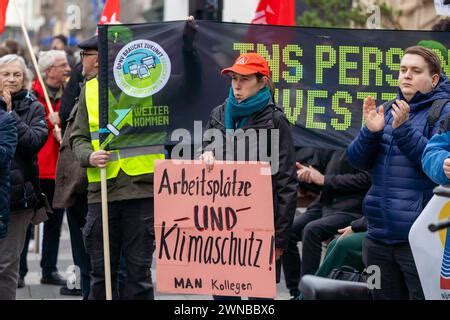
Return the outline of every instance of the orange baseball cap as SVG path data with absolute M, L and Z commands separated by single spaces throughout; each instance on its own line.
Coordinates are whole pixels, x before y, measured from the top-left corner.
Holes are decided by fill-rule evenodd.
M 223 69 L 220 74 L 225 74 L 231 72 L 233 72 L 244 75 L 248 75 L 252 74 L 259 73 L 265 76 L 269 76 L 269 69 L 267 61 L 263 57 L 256 53 L 247 53 L 239 56 L 231 67 Z

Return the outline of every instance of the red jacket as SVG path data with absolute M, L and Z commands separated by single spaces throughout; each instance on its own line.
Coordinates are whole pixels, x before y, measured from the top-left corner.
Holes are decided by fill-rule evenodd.
M 47 140 L 45 144 L 38 154 L 39 176 L 40 179 L 48 179 L 55 180 L 56 163 L 57 163 L 59 152 L 59 144 L 53 134 L 53 130 L 54 126 L 50 122 L 48 118 L 49 112 L 48 106 L 46 104 L 42 86 L 37 79 L 32 86 L 32 90 L 35 95 L 40 102 L 44 105 L 46 112 L 46 119 L 48 130 L 48 136 Z M 55 99 L 50 98 L 54 112 L 58 112 L 60 107 L 60 98 L 61 94 L 58 93 Z

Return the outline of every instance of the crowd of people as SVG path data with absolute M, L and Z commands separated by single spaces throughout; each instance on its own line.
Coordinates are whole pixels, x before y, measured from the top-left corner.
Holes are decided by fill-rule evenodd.
M 222 70 L 222 74 L 231 78 L 230 89 L 223 104 L 213 109 L 206 126 L 220 131 L 225 142 L 231 130 L 278 130 L 278 169 L 272 172 L 277 275 L 283 269 L 287 287 L 293 299 L 301 298 L 299 283 L 304 275 L 311 274 L 327 277 L 333 268 L 349 264 L 361 271 L 365 266 L 376 265 L 381 268 L 381 288 L 371 290 L 372 299 L 425 299 L 408 240 L 409 230 L 432 196 L 435 184 L 448 184 L 450 180 L 450 138 L 447 127 L 450 114 L 450 83 L 435 52 L 423 44 L 406 48 L 400 63 L 397 98 L 377 107 L 372 97 L 367 97 L 362 105 L 365 125 L 345 151 L 294 147 L 289 125 L 281 107 L 276 104 L 267 61 L 257 53 L 247 53 L 238 57 L 233 65 Z M 61 294 L 80 295 L 85 299 L 101 300 L 106 298 L 101 207 L 100 168 L 106 168 L 109 218 L 112 290 L 113 299 L 154 299 L 151 268 L 154 245 L 154 221 L 153 184 L 154 161 L 166 158 L 164 149 L 141 147 L 109 151 L 102 150 L 99 143 L 99 86 L 97 77 L 99 64 L 97 35 L 78 44 L 79 55 L 68 50 L 66 37 L 56 36 L 50 50 L 38 53 L 38 64 L 43 83 L 29 70 L 29 59 L 18 44 L 10 39 L 0 47 L 0 298 L 14 300 L 17 289 L 25 286 L 27 252 L 34 225 L 44 223 L 41 264 L 42 272 L 41 283 L 61 286 Z M 64 212 L 68 220 L 74 264 L 81 268 L 81 290 L 69 289 L 57 268 L 59 241 Z M 228 157 L 205 144 L 199 154 L 208 170 L 213 170 L 215 160 Z M 309 197 L 305 212 L 296 211 L 298 199 Z M 437 117 L 430 121 L 430 112 L 436 108 L 437 100 L 441 103 Z M 323 243 L 330 243 L 323 261 Z

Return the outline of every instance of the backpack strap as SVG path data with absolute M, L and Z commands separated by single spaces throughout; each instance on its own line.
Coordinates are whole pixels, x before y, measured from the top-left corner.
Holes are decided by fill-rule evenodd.
M 272 107 L 272 119 L 275 126 L 275 127 L 279 127 L 280 120 L 282 117 L 286 118 L 286 116 L 284 112 L 284 109 L 275 104 Z M 291 124 L 287 119 L 285 120 L 290 124 Z
M 427 122 L 429 126 L 429 134 L 431 137 L 431 133 L 432 129 L 440 117 L 443 108 L 449 101 L 450 103 L 450 99 L 436 99 L 438 100 L 434 100 L 432 105 L 428 113 Z M 446 122 L 448 122 L 448 119 L 446 119 Z
M 449 130 L 450 132 L 450 115 L 447 115 L 442 121 L 440 125 L 439 131 L 438 132 L 439 134 L 448 132 Z

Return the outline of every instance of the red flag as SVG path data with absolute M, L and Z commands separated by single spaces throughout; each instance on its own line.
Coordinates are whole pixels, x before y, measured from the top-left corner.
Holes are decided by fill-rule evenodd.
M 295 7 L 294 0 L 260 0 L 259 4 L 256 10 L 254 19 L 252 21 L 253 24 L 263 24 L 280 25 L 295 26 Z
M 120 13 L 120 0 L 106 0 L 106 2 L 100 19 L 99 24 L 111 24 L 116 23 L 119 21 Z
M 9 0 L 0 0 L 0 34 L 4 32 L 6 21 L 6 12 Z

